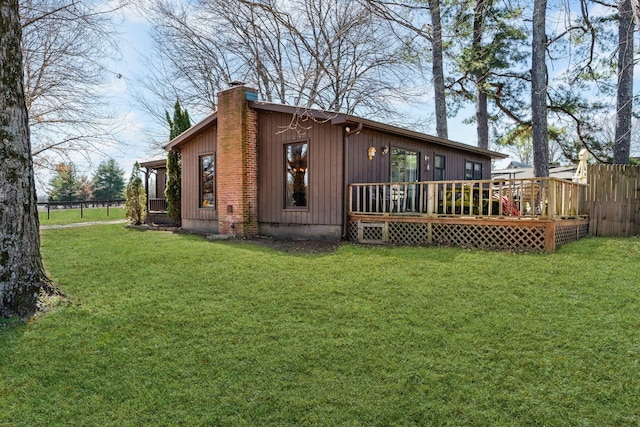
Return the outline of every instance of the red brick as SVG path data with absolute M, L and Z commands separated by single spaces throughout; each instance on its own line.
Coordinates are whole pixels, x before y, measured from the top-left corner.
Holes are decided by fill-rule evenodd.
M 257 213 L 257 196 L 258 192 L 257 169 L 257 114 L 247 106 L 246 91 L 254 91 L 244 86 L 239 86 L 220 92 L 218 97 L 217 173 L 218 213 L 218 225 L 220 234 L 243 236 L 253 236 L 258 234 Z

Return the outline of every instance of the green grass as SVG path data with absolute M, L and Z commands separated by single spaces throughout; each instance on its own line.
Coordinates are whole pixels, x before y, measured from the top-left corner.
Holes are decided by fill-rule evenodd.
M 109 216 L 107 216 L 107 207 L 101 208 L 84 208 L 81 216 L 80 208 L 76 209 L 52 209 L 48 219 L 46 209 L 39 211 L 39 219 L 41 225 L 64 225 L 74 223 L 102 221 L 106 221 L 121 220 L 125 218 L 125 211 L 124 207 L 109 207 Z
M 26 324 L 0 324 L 0 425 L 115 425 L 261 425 L 608 426 L 640 426 L 640 239 L 587 239 L 565 246 L 554 254 L 516 254 L 445 248 L 366 247 L 347 244 L 328 254 L 286 254 L 248 243 L 206 241 L 194 236 L 126 229 L 119 224 L 43 232 L 43 251 L 47 270 L 69 297 L 68 302 Z

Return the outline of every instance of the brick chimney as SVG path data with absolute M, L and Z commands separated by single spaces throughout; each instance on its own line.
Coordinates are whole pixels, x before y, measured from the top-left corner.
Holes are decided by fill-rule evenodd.
M 217 132 L 217 157 L 216 161 L 217 171 L 218 221 L 219 233 L 224 235 L 247 236 L 254 236 L 258 234 L 257 213 L 258 182 L 257 177 L 257 113 L 248 107 L 248 99 L 256 99 L 258 93 L 242 84 L 233 84 L 230 88 L 218 93 Z

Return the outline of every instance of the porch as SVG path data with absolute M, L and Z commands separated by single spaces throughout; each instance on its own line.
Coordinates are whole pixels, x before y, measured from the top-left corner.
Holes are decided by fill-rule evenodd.
M 351 184 L 348 190 L 348 236 L 350 240 L 365 243 L 437 244 L 507 250 L 524 250 L 552 252 L 561 245 L 588 235 L 589 221 L 586 209 L 586 185 L 555 178 L 527 178 L 527 179 L 385 183 Z
M 145 190 L 147 197 L 147 213 L 146 222 L 150 224 L 173 225 L 176 223 L 167 215 L 167 201 L 164 195 L 167 177 L 166 174 L 166 159 L 160 159 L 139 163 L 145 169 Z

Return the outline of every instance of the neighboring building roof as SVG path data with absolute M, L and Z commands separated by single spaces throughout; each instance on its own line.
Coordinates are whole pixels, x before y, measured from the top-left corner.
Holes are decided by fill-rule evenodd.
M 492 179 L 516 179 L 535 178 L 534 174 L 533 167 L 528 166 L 526 167 L 519 167 L 496 170 L 492 171 Z M 577 165 L 568 165 L 564 166 L 549 166 L 549 177 L 563 179 L 571 181 L 577 168 Z
M 517 168 L 521 168 L 532 167 L 532 165 L 516 161 L 512 161 L 507 165 L 506 169 Z
M 259 101 L 249 101 L 250 107 L 259 110 L 297 114 L 309 117 L 322 122 L 329 122 L 334 125 L 354 125 L 387 133 L 411 138 L 431 143 L 481 154 L 498 159 L 505 159 L 508 155 L 458 142 L 398 127 L 351 115 L 336 112 L 313 109 Z M 193 136 L 215 124 L 217 120 L 217 112 L 214 112 L 187 130 L 164 146 L 167 151 L 180 146 Z

